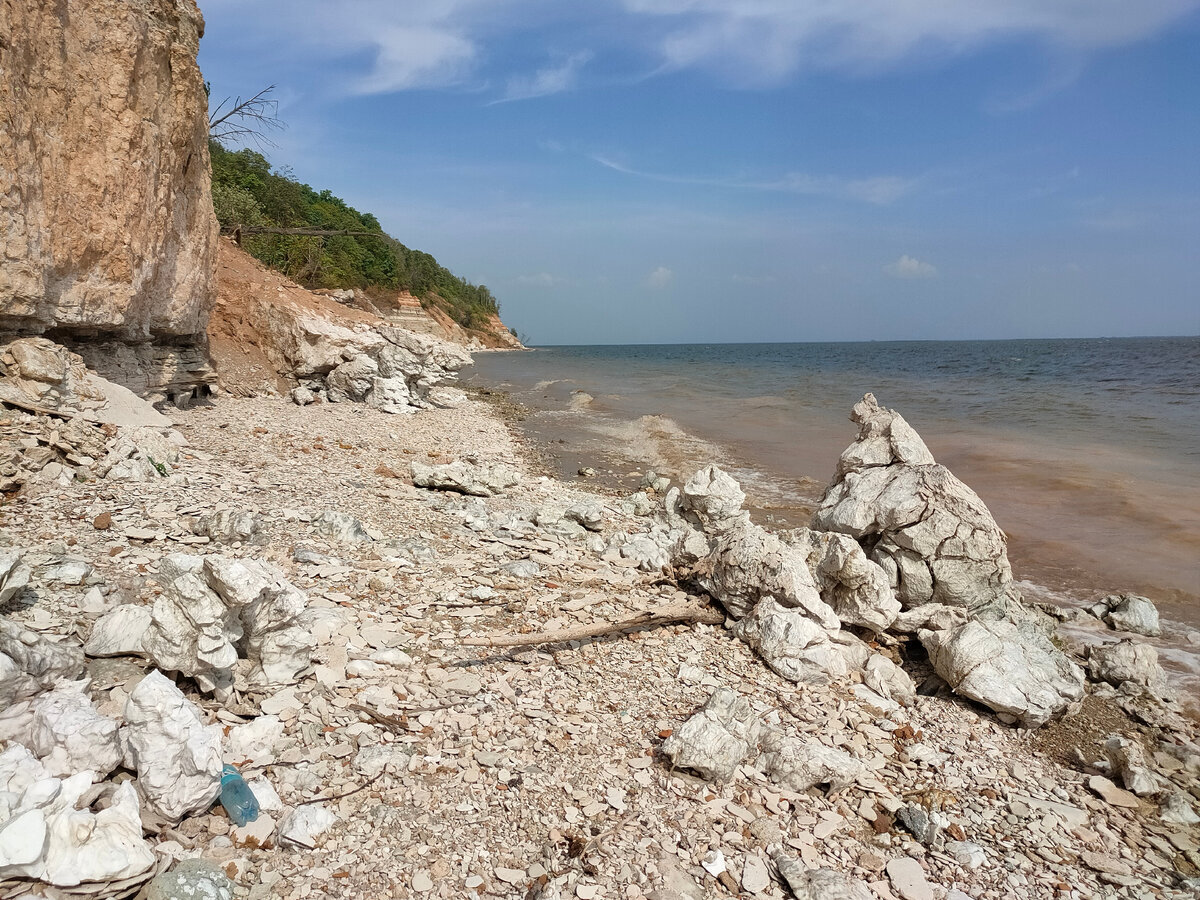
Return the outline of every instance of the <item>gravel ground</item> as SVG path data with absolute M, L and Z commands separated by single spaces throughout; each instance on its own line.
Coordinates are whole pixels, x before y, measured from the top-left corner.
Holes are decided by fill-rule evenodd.
M 189 445 L 171 477 L 141 483 L 35 484 L 0 509 L 0 544 L 27 548 L 34 588 L 8 615 L 38 632 L 83 638 L 99 613 L 119 602 L 149 602 L 161 588 L 155 579 L 161 557 L 176 551 L 254 557 L 278 564 L 319 611 L 315 671 L 299 684 L 268 696 L 243 690 L 223 705 L 203 696 L 185 679 L 179 683 L 212 719 L 231 726 L 262 713 L 279 717 L 283 735 L 241 762 L 248 774 L 263 775 L 287 808 L 318 797 L 337 820 L 308 847 L 276 844 L 280 809 L 236 833 L 219 807 L 154 837 L 163 853 L 212 859 L 234 879 L 239 897 L 643 898 L 789 897 L 766 847 L 775 845 L 807 864 L 860 877 L 879 898 L 1193 897 L 1183 880 L 1200 876 L 1200 831 L 1160 820 L 1158 805 L 1138 798 L 1119 806 L 1090 789 L 1099 742 L 1114 730 L 1137 737 L 1161 776 L 1197 804 L 1199 758 L 1191 725 L 1177 716 L 1140 721 L 1103 700 L 1091 700 L 1082 717 L 1034 734 L 1003 726 L 987 711 L 945 695 L 919 696 L 910 708 L 866 703 L 846 684 L 816 689 L 785 682 L 721 626 L 683 625 L 520 651 L 490 651 L 463 644 L 468 636 L 548 630 L 619 618 L 685 598 L 668 577 L 639 570 L 604 543 L 613 533 L 646 531 L 651 521 L 614 494 L 551 480 L 489 402 L 394 417 L 351 403 L 301 408 L 280 399 L 223 400 L 172 415 Z M 872 776 L 839 792 L 782 790 L 747 766 L 722 786 L 670 768 L 659 745 L 720 686 L 742 693 L 770 724 L 840 747 L 866 763 Z M 525 474 L 517 486 L 487 500 L 415 489 L 408 464 L 455 459 L 505 464 Z M 192 533 L 191 520 L 223 508 L 259 513 L 262 533 L 253 543 L 217 546 Z M 117 715 L 143 667 L 109 660 L 94 664 L 99 707 Z M 318 535 L 311 522 L 325 509 L 351 513 L 380 537 L 368 543 L 337 543 Z M 580 502 L 603 505 L 601 536 L 548 526 L 555 511 Z M 945 817 L 944 842 L 924 846 L 895 819 L 908 805 Z M 80 585 L 53 584 L 47 576 L 65 558 L 80 558 L 93 569 Z M 920 682 L 922 660 L 915 650 L 906 665 Z

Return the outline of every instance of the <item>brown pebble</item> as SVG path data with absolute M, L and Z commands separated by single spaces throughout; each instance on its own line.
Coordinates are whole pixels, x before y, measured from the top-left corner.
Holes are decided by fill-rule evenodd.
M 111 528 L 113 522 L 111 513 L 106 511 L 95 517 L 92 523 L 94 528 L 97 530 L 107 530 Z

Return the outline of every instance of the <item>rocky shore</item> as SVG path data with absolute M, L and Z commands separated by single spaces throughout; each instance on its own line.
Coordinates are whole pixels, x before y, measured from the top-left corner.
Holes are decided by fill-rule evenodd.
M 852 414 L 858 430 L 810 528 L 774 534 L 749 521 L 737 482 L 713 466 L 674 486 L 653 477 L 632 497 L 548 478 L 491 405 L 443 389 L 423 380 L 406 338 L 361 346 L 296 397 L 221 398 L 150 421 L 99 421 L 112 402 L 76 359 L 9 349 L 0 397 L 8 496 L 0 515 L 0 896 L 280 897 L 721 898 L 1195 897 L 1200 894 L 1200 745 L 1142 635 L 1159 627 L 1149 600 L 1117 594 L 1088 615 L 1089 642 L 1056 632 L 1057 610 L 1025 602 L 1014 584 L 1002 532 L 979 497 L 937 462 L 902 417 L 866 396 Z M 217 802 L 223 764 L 239 767 L 263 809 L 257 820 L 237 828 Z M 12 393 L 46 360 L 66 359 L 39 403 Z M 419 404 L 371 402 L 400 387 Z

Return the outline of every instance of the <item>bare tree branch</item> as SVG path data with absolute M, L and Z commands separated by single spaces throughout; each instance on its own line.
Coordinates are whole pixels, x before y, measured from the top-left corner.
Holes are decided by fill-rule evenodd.
M 226 97 L 211 112 L 209 118 L 210 137 L 222 143 L 243 143 L 250 139 L 261 149 L 277 146 L 267 132 L 283 130 L 287 125 L 278 118 L 278 101 L 270 96 L 277 85 L 271 84 L 247 99 Z

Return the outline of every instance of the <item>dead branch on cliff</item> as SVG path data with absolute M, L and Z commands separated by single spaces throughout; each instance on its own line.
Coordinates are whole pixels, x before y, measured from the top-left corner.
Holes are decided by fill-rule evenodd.
M 227 142 L 244 143 L 248 138 L 261 148 L 276 146 L 275 142 L 267 136 L 268 132 L 283 130 L 287 125 L 278 118 L 278 100 L 269 96 L 277 87 L 272 83 L 244 101 L 240 96 L 223 99 L 209 115 L 209 134 L 211 138 L 223 144 Z M 227 104 L 233 104 L 223 113 Z

